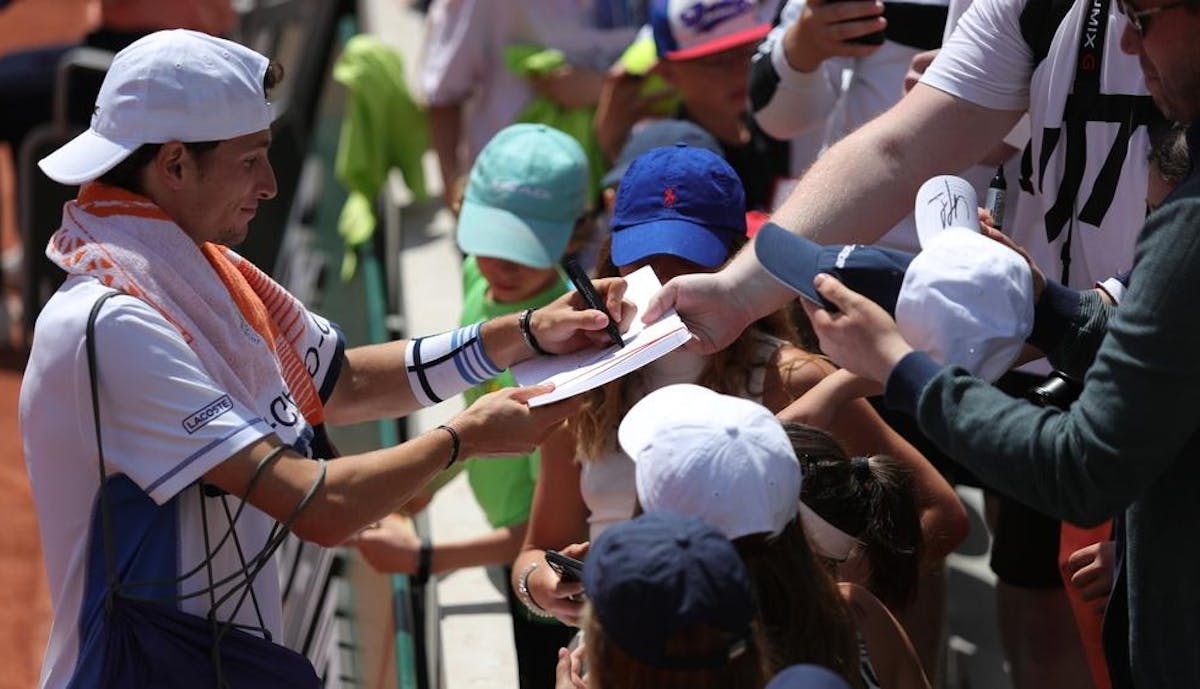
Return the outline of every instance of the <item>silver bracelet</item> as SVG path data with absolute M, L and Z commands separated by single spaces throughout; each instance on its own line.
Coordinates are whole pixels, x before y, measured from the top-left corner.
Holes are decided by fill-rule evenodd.
M 531 320 L 535 308 L 527 308 L 518 316 L 518 329 L 528 347 L 537 354 L 543 356 L 553 356 L 553 354 L 543 348 L 537 340 L 532 331 Z
M 530 613 L 538 617 L 547 618 L 555 617 L 554 615 L 546 611 L 538 605 L 533 599 L 528 588 L 528 580 L 533 571 L 537 568 L 539 563 L 537 561 L 533 561 L 526 566 L 521 572 L 518 581 L 517 589 L 518 597 Z

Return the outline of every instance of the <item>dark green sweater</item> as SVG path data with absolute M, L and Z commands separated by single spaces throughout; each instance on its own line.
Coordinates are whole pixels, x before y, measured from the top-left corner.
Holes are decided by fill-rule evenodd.
M 1068 411 L 1044 408 L 1008 396 L 958 367 L 943 367 L 923 353 L 911 353 L 890 373 L 886 393 L 888 404 L 914 414 L 927 436 L 989 486 L 1043 512 L 1086 527 L 1116 516 L 1119 548 L 1118 576 L 1105 618 L 1105 650 L 1115 688 L 1200 687 L 1200 442 L 1200 228 L 1200 176 L 1195 169 L 1156 212 L 1150 216 L 1138 240 L 1130 284 L 1117 310 L 1104 307 L 1096 296 L 1049 284 L 1039 304 L 1034 340 L 1058 368 L 1085 377 L 1082 395 Z M 1200 126 L 1188 131 L 1192 160 L 1200 162 Z

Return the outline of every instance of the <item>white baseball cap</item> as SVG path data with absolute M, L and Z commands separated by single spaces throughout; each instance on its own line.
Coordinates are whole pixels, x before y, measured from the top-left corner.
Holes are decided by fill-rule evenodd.
M 957 227 L 951 227 L 935 234 L 908 266 L 896 301 L 895 318 L 900 332 L 911 346 L 928 353 L 938 362 L 959 365 L 985 380 L 994 381 L 1011 367 L 1032 331 L 1034 315 L 1032 274 L 1026 260 L 1009 248 L 975 231 Z
M 174 141 L 195 142 L 227 140 L 269 128 L 274 116 L 262 82 L 270 61 L 257 52 L 233 42 L 194 31 L 180 29 L 155 32 L 136 41 L 116 54 L 99 91 L 89 129 L 38 162 L 45 174 L 59 183 L 72 185 L 91 181 L 110 170 L 142 145 Z
M 698 385 L 680 384 L 660 388 L 633 405 L 617 429 L 620 446 L 635 462 L 638 500 L 645 511 L 669 510 L 701 518 L 730 539 L 757 533 L 778 534 L 797 515 L 802 474 L 787 434 L 770 410 L 752 401 L 718 393 Z

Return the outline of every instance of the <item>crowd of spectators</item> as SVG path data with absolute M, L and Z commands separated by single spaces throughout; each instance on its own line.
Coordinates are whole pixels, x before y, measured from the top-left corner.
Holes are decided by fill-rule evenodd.
M 1199 686 L 1200 558 L 1179 548 L 1200 523 L 1192 373 L 1196 373 L 1189 282 L 1200 277 L 1193 121 L 1200 115 L 1200 0 L 921 0 L 432 0 L 416 84 L 447 207 L 455 214 L 464 301 L 459 330 L 380 345 L 351 347 L 330 314 L 316 315 L 234 251 L 259 207 L 278 191 L 270 162 L 271 92 L 287 68 L 224 38 L 238 18 L 230 3 L 80 2 L 81 24 L 54 36 L 16 32 L 33 2 L 0 2 L 1 99 L 0 135 L 13 151 L 51 109 L 50 75 L 67 49 L 82 44 L 115 52 L 88 129 L 38 164 L 53 181 L 81 187 L 45 252 L 69 277 L 39 318 L 21 397 L 22 436 L 38 509 L 56 613 L 41 687 L 90 686 L 137 676 L 116 645 L 145 632 L 124 616 L 176 613 L 213 647 L 279 638 L 279 593 L 272 565 L 278 523 L 323 546 L 351 545 L 375 568 L 425 580 L 462 567 L 502 566 L 522 689 L 681 687 L 915 689 L 942 686 L 945 559 L 966 537 L 968 519 L 954 483 L 987 490 L 998 618 L 1012 682 L 1016 689 Z M 520 388 L 506 369 L 521 361 L 605 344 L 605 325 L 655 319 L 674 309 L 694 339 L 632 373 L 562 403 L 528 406 L 544 388 Z M 960 251 L 966 271 L 940 271 L 913 200 L 926 179 L 960 174 L 980 197 L 1007 184 L 1007 204 L 941 212 L 947 238 L 965 229 L 989 251 Z M 395 447 L 333 459 L 325 425 L 399 416 L 463 393 L 469 407 L 445 424 Z M 455 542 L 418 539 L 407 518 L 428 503 L 427 483 L 459 462 L 492 530 Z M 1005 289 L 968 268 L 1002 251 L 1020 284 L 1010 292 L 1032 321 L 1020 337 L 971 343 L 963 356 L 920 345 L 913 328 L 971 337 L 973 324 L 1004 318 L 979 291 Z M 622 299 L 626 276 L 648 267 L 665 286 L 640 314 Z M 577 260 L 597 283 L 607 316 L 585 303 L 561 267 Z M 301 661 L 280 654 L 275 682 L 311 686 Z M 918 290 L 965 275 L 969 280 L 903 314 Z M 1003 374 L 980 370 L 980 352 L 1004 351 Z M 215 654 L 216 679 L 245 669 Z

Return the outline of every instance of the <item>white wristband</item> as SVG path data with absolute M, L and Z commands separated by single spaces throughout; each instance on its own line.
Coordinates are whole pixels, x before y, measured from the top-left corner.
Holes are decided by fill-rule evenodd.
M 481 324 L 472 325 L 436 335 L 410 340 L 405 351 L 406 368 L 410 386 L 416 399 L 424 406 L 430 406 L 495 377 L 502 372 L 489 358 L 484 348 L 480 332 Z

